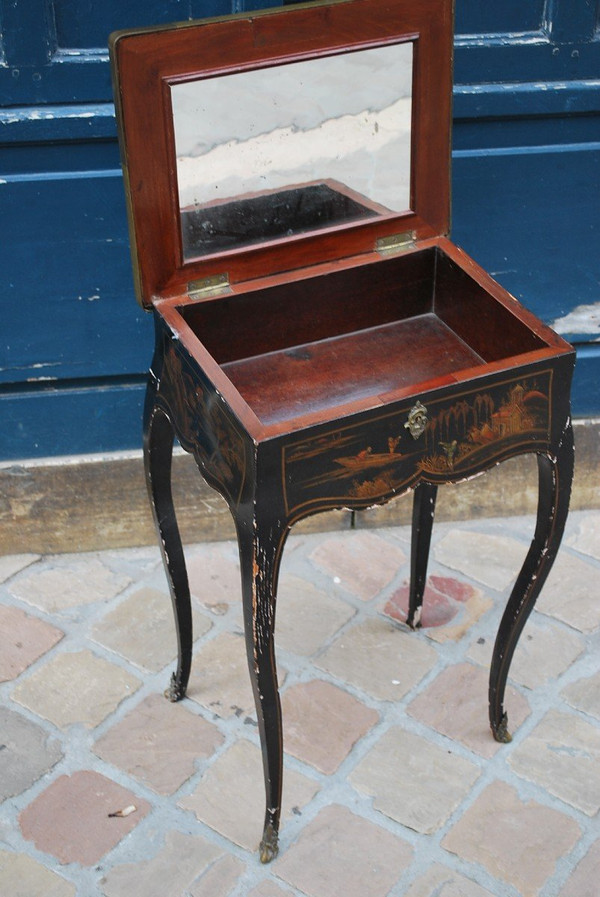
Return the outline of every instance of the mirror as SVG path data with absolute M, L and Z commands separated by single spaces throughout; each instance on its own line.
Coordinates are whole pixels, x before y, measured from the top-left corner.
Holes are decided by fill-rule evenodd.
M 173 84 L 171 90 L 184 261 L 282 238 L 410 210 L 410 196 L 413 42 L 402 43 Z

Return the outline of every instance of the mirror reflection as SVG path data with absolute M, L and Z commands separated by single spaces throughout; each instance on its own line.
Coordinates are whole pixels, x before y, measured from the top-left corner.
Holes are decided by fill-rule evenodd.
M 184 260 L 410 209 L 410 167 L 413 43 L 404 43 L 171 85 Z

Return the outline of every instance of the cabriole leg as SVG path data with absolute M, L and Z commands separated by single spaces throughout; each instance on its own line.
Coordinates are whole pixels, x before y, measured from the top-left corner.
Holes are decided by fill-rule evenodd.
M 554 562 L 561 540 L 567 516 L 573 472 L 573 435 L 571 423 L 568 421 L 554 456 L 538 455 L 539 495 L 536 527 L 533 540 L 510 597 L 500 624 L 492 658 L 489 691 L 489 707 L 490 723 L 495 740 L 508 743 L 511 739 L 507 725 L 507 716 L 503 705 L 505 688 L 511 661 L 522 630 Z
M 176 519 L 171 489 L 171 468 L 174 432 L 171 422 L 164 412 L 153 401 L 153 389 L 148 388 L 144 420 L 144 454 L 146 481 L 174 611 L 178 646 L 178 664 L 165 695 L 172 702 L 178 701 L 185 696 L 191 668 L 193 633 L 190 593 L 184 555 Z
M 238 538 L 240 554 L 245 632 L 248 663 L 256 710 L 261 743 L 266 795 L 266 808 L 263 835 L 259 849 L 261 862 L 268 863 L 277 855 L 281 804 L 283 764 L 283 746 L 281 713 L 274 648 L 275 606 L 279 559 L 285 533 L 281 527 L 265 523 L 255 518 L 249 526 L 238 521 Z
M 432 530 L 434 520 L 437 491 L 437 486 L 423 481 L 414 489 L 411 543 L 411 568 L 407 624 L 413 629 L 420 627 L 421 619 L 423 596 L 425 588 Z

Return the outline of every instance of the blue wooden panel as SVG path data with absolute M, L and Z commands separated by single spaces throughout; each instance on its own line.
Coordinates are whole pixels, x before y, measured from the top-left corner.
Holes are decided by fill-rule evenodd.
M 553 0 L 549 7 L 549 14 L 547 18 L 547 28 L 553 42 L 558 43 L 572 44 L 578 40 L 585 40 L 598 39 L 600 27 L 600 5 L 597 0 L 585 0 L 585 2 L 572 2 L 572 0 Z
M 536 152 L 539 147 L 542 153 L 545 147 L 554 146 L 556 152 L 565 151 L 569 152 L 573 146 L 592 146 L 600 142 L 600 115 L 582 116 L 574 117 L 558 117 L 536 118 L 532 117 L 504 118 L 487 121 L 484 128 L 479 120 L 468 119 L 455 123 L 453 145 L 454 150 L 482 154 L 486 152 L 515 152 L 517 147 L 520 150 Z
M 569 126 L 577 123 L 575 116 L 600 112 L 600 80 L 572 80 L 540 85 L 536 82 L 488 84 L 459 84 L 454 86 L 454 119 L 460 121 L 468 118 L 476 120 L 482 135 L 487 135 L 490 122 L 501 118 L 503 124 L 510 124 L 509 118 L 520 119 L 524 116 L 531 118 L 535 115 L 537 123 L 544 125 L 547 116 L 548 120 L 560 126 L 567 120 Z M 590 127 L 596 127 L 592 121 Z M 538 142 L 556 142 L 543 140 Z
M 233 12 L 278 5 L 274 0 L 256 0 L 247 4 L 240 0 L 146 0 L 142 3 L 125 3 L 121 0 L 105 0 L 101 3 L 85 0 L 54 0 L 53 4 L 58 45 L 63 49 L 106 48 L 108 36 L 112 31 L 144 25 L 157 25 L 203 17 L 226 15 Z
M 0 6 L 0 22 L 2 30 L 2 48 L 3 62 L 13 67 L 23 64 L 32 68 L 49 64 L 58 47 L 56 37 L 51 0 L 29 0 L 26 12 L 21 4 L 4 0 Z M 15 78 L 14 68 L 10 76 Z M 39 75 L 36 81 L 40 80 Z
M 5 65 L 0 65 L 0 105 L 39 105 L 47 103 L 109 102 L 112 97 L 107 48 L 108 34 L 117 29 L 152 25 L 279 5 L 277 0 L 155 0 L 106 0 L 100 3 L 89 0 L 30 0 L 26 3 L 17 3 L 13 0 L 0 0 L 1 47 Z
M 107 65 L 106 40 L 109 32 L 119 27 L 158 24 L 168 21 L 278 5 L 274 0 L 178 0 L 93 3 L 89 0 L 29 0 L 28 4 L 17 4 L 12 0 L 0 0 L 0 20 L 3 24 L 6 67 L 0 67 L 0 104 L 41 104 L 45 103 L 111 101 L 111 91 Z M 486 82 L 597 79 L 600 71 L 600 44 L 598 28 L 598 0 L 556 0 L 552 2 L 508 0 L 491 5 L 471 0 L 457 0 L 457 43 L 455 61 L 455 79 L 460 85 Z
M 544 25 L 546 0 L 530 0 L 524 4 L 522 0 L 506 0 L 502 3 L 487 4 L 477 0 L 456 0 L 455 14 L 456 18 L 456 34 L 461 35 L 476 34 L 476 35 L 505 33 L 519 34 L 542 31 Z
M 600 69 L 600 43 L 597 39 L 581 40 L 574 44 L 556 45 L 548 38 L 534 38 L 496 43 L 486 37 L 479 40 L 458 41 L 455 52 L 454 72 L 455 82 L 461 84 L 516 82 L 561 82 L 582 79 L 598 80 Z
M 0 187 L 0 216 L 11 223 L 0 244 L 0 265 L 4 287 L 1 298 L 4 332 L 9 336 L 0 348 L 0 383 L 50 376 L 57 378 L 91 377 L 144 371 L 148 363 L 152 342 L 148 317 L 136 305 L 133 292 L 122 181 L 120 170 L 98 172 L 77 172 L 35 175 L 6 175 Z
M 600 264 L 600 217 L 598 201 L 600 194 L 600 143 L 581 143 L 576 145 L 456 151 L 453 157 L 453 239 L 487 269 L 512 293 L 541 318 L 560 327 L 560 321 L 577 307 L 599 304 Z M 587 341 L 590 335 L 568 332 Z
M 55 455 L 96 453 L 109 451 L 141 448 L 142 440 L 141 424 L 145 385 L 142 380 L 127 382 L 117 382 L 93 387 L 68 387 L 24 392 L 20 391 L 10 392 L 0 390 L 1 449 L 0 458 L 6 460 L 47 457 Z
M 479 142 L 488 146 L 454 150 L 453 156 L 453 240 L 462 246 L 524 304 L 576 345 L 578 359 L 573 384 L 573 415 L 597 415 L 600 411 L 600 229 L 600 141 L 540 146 L 523 144 L 494 148 L 494 130 L 483 129 L 480 123 L 478 130 Z M 468 146 L 472 133 L 461 134 L 463 123 L 455 125 L 455 146 Z M 523 122 L 513 123 L 514 128 L 524 128 Z M 587 121 L 597 128 L 598 118 Z
M 574 416 L 587 417 L 597 417 L 600 406 L 600 344 L 576 344 L 577 356 L 573 385 L 572 411 Z
M 504 42 L 530 37 L 548 38 L 557 43 L 592 39 L 598 30 L 600 17 L 597 0 L 587 0 L 580 2 L 569 0 L 531 0 L 525 3 L 520 0 L 505 0 L 501 3 L 490 4 L 482 3 L 478 0 L 456 0 L 456 34 L 462 36 L 492 37 L 502 35 Z
M 88 51 L 82 51 L 75 54 L 65 54 L 58 52 L 49 65 L 33 66 L 21 64 L 9 64 L 0 68 L 0 105 L 42 105 L 48 103 L 60 103 L 109 102 L 111 97 L 111 82 L 107 52 Z
M 195 16 L 194 7 L 202 6 L 202 16 L 223 15 L 232 12 L 232 0 L 205 0 L 200 4 L 191 0 L 147 0 L 143 3 L 123 3 L 123 0 L 105 0 L 101 3 L 85 0 L 54 0 L 53 4 L 58 42 L 61 49 L 106 48 L 108 36 L 114 30 L 139 27 L 142 23 L 148 25 L 159 25 L 171 22 L 188 20 Z
M 514 82 L 556 82 L 587 79 L 597 80 L 600 73 L 600 0 L 552 0 L 523 3 L 518 0 L 504 0 L 500 3 L 483 4 L 473 0 L 456 0 L 456 21 L 455 82 L 459 84 L 472 84 Z

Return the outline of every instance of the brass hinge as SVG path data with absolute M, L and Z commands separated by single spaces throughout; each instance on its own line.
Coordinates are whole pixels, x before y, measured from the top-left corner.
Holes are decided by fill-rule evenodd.
M 383 255 L 388 255 L 402 252 L 415 247 L 415 236 L 414 232 L 402 232 L 404 233 L 394 234 L 377 239 L 375 246 L 376 251 Z
M 231 292 L 228 274 L 217 274 L 188 283 L 188 293 L 191 299 L 200 299 L 211 298 L 222 294 L 224 295 Z

